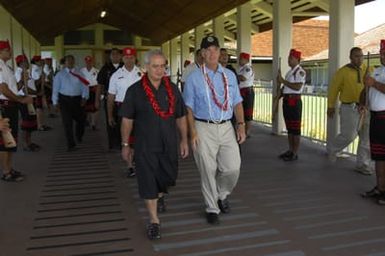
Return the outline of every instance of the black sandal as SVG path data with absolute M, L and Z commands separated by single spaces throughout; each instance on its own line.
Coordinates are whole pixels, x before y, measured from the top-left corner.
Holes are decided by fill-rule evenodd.
M 362 193 L 361 196 L 364 198 L 372 198 L 376 199 L 382 195 L 382 193 L 377 187 L 376 185 L 372 190 Z
M 6 182 L 19 182 L 24 180 L 23 176 L 19 172 L 15 171 L 11 171 L 11 172 L 7 174 L 3 174 L 1 178 L 1 180 L 5 181 Z M 20 174 L 17 174 L 18 173 Z

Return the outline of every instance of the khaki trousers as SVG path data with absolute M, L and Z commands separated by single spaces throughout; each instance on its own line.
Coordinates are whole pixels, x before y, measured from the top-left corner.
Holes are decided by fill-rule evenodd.
M 198 136 L 198 144 L 197 148 L 194 152 L 194 158 L 201 176 L 201 187 L 206 207 L 206 212 L 219 213 L 220 211 L 218 207 L 217 201 L 225 199 L 232 191 L 236 184 L 239 176 L 241 162 L 239 148 L 235 135 L 234 129 L 230 121 L 222 124 L 214 124 L 195 121 L 195 125 Z
M 353 142 L 358 134 L 359 138 L 359 142 L 358 146 L 357 155 L 356 167 L 363 167 L 369 169 L 371 165 L 370 151 L 369 136 L 369 132 L 370 118 L 369 113 L 366 114 L 364 122 L 360 131 L 357 131 L 360 115 L 357 108 L 355 104 L 341 104 L 340 109 L 340 133 L 328 144 L 327 149 L 329 154 L 336 154 L 340 152 L 345 148 L 352 142 Z

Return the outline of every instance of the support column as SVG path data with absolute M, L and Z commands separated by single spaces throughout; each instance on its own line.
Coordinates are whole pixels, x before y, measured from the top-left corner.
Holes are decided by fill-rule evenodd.
M 178 37 L 174 37 L 176 38 L 171 39 L 170 48 L 170 54 L 169 65 L 170 71 L 171 79 L 175 84 L 177 81 L 177 73 L 179 65 L 178 50 Z
M 161 46 L 161 49 L 167 60 L 169 61 L 170 57 L 170 41 L 168 41 L 164 42 Z
M 7 39 L 11 41 L 11 16 L 0 4 L 0 25 L 1 23 L 0 30 L 0 40 L 7 40 Z M 13 42 L 9 42 L 12 44 L 13 44 Z
M 340 1 L 330 1 L 329 41 L 329 84 L 335 72 L 343 65 L 349 62 L 349 53 L 350 49 L 354 44 L 354 14 L 355 0 L 342 0 Z M 339 130 L 339 113 L 337 110 L 333 119 L 327 119 L 327 143 L 334 139 Z
M 238 57 L 240 52 L 246 52 L 251 53 L 251 5 L 250 1 L 238 7 L 237 8 L 237 55 Z
M 289 0 L 274 0 L 273 5 L 273 89 L 272 98 L 276 95 L 278 85 L 275 79 L 278 73 L 279 63 L 279 58 L 281 58 L 281 72 L 283 77 L 289 69 L 287 64 L 288 54 L 290 50 L 292 42 L 292 23 L 291 4 Z M 282 106 L 282 99 L 278 108 L 278 112 L 275 119 L 272 123 L 272 132 L 277 135 L 281 135 L 284 126 Z
M 225 33 L 224 22 L 224 15 L 217 16 L 219 17 L 214 18 L 213 23 L 213 30 L 214 36 L 216 36 L 218 38 L 219 44 L 221 48 L 224 47 L 224 43 L 225 41 L 224 37 Z
M 95 26 L 95 45 L 93 54 L 94 56 L 95 61 L 95 65 L 97 68 L 101 68 L 103 65 L 105 60 L 103 59 L 104 57 L 104 34 L 103 25 L 99 23 L 98 22 Z
M 184 71 L 183 70 L 183 66 L 184 62 L 190 58 L 190 54 L 189 45 L 190 44 L 189 33 L 187 32 L 181 35 L 181 49 L 180 68 L 180 72 Z
M 12 40 L 13 52 L 14 56 L 16 56 L 22 53 L 22 46 L 23 48 L 22 41 L 22 28 L 19 22 L 13 18 L 12 18 L 11 22 L 12 26 L 11 30 L 12 36 L 11 35 Z
M 30 36 L 28 32 L 28 31 L 23 28 L 22 29 L 22 50 L 23 50 L 25 55 L 30 59 L 32 58 L 32 56 L 30 46 L 31 46 L 30 41 Z
M 140 65 L 143 66 L 144 62 L 143 64 L 143 59 L 145 51 L 142 51 L 142 38 L 139 36 L 134 36 L 133 39 L 135 49 L 136 47 L 137 53 L 137 58 L 138 60 Z
M 195 37 L 195 50 L 200 49 L 200 45 L 203 37 L 204 37 L 204 25 L 202 25 L 204 24 L 200 25 L 195 28 L 195 33 L 194 31 Z
M 61 58 L 65 57 L 64 56 L 64 36 L 62 35 L 55 37 L 55 59 L 59 62 Z

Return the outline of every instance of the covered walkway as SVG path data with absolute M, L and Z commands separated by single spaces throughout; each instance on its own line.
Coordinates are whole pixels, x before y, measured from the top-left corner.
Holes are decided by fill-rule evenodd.
M 309 142 L 302 145 L 299 162 L 287 163 L 279 161 L 276 156 L 280 151 L 285 149 L 286 142 L 284 137 L 270 135 L 270 129 L 254 125 L 252 136 L 243 147 L 243 164 L 239 183 L 231 199 L 232 211 L 229 215 L 221 216 L 221 224 L 217 226 L 206 225 L 203 210 L 203 202 L 199 185 L 199 177 L 192 159 L 181 162 L 178 184 L 167 199 L 168 211 L 161 216 L 163 236 L 161 240 L 154 243 L 147 240 L 144 227 L 147 219 L 142 201 L 137 196 L 135 179 L 126 179 L 123 170 L 123 166 L 118 152 L 110 153 L 106 151 L 104 129 L 96 132 L 88 131 L 79 151 L 66 153 L 60 120 L 56 119 L 51 123 L 56 128 L 50 132 L 36 134 L 39 143 L 45 147 L 40 153 L 17 153 L 17 168 L 28 173 L 27 179 L 21 183 L 0 183 L 1 220 L 0 225 L 0 256 L 42 256 L 135 255 L 143 256 L 160 255 L 183 255 L 187 256 L 220 255 L 268 255 L 272 256 L 329 255 L 347 256 L 358 255 L 376 256 L 385 255 L 385 227 L 384 208 L 360 198 L 359 193 L 371 187 L 374 183 L 373 177 L 365 177 L 352 171 L 353 163 L 350 159 L 339 160 L 334 166 L 328 163 L 321 148 Z

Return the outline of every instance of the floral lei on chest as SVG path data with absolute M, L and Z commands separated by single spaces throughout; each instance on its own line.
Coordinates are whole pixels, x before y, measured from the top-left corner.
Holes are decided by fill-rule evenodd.
M 220 103 L 217 97 L 217 95 L 215 91 L 215 88 L 212 82 L 207 73 L 205 65 L 202 65 L 201 68 L 203 74 L 207 84 L 211 92 L 213 100 L 216 106 L 218 106 L 221 110 L 226 111 L 228 110 L 228 90 L 229 88 L 227 78 L 224 73 L 225 72 L 222 72 L 222 76 L 224 88 L 224 104 Z
M 147 73 L 143 75 L 142 80 L 142 85 L 146 95 L 153 109 L 157 115 L 164 119 L 166 119 L 170 117 L 174 114 L 175 100 L 175 96 L 173 93 L 173 91 L 169 78 L 165 77 L 162 78 L 163 82 L 164 82 L 167 93 L 168 99 L 168 103 L 169 107 L 167 111 L 163 111 L 160 107 L 151 88 L 149 83 L 149 79 Z

